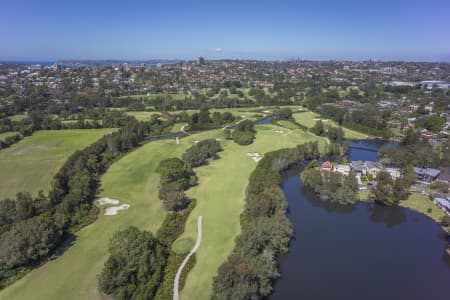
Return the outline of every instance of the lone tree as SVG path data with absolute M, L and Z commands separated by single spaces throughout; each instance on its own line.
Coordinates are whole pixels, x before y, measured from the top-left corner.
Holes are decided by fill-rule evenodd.
M 318 136 L 323 136 L 325 133 L 325 128 L 323 122 L 320 120 L 318 120 L 315 125 L 311 128 L 311 132 Z
M 256 131 L 255 128 L 255 123 L 250 120 L 244 120 L 238 124 L 234 132 L 233 133 L 233 139 L 237 144 L 244 145 L 248 145 L 252 143 L 254 139 Z

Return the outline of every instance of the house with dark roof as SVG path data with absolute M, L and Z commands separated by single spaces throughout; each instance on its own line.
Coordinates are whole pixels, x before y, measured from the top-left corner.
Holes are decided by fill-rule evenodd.
M 363 162 L 361 161 L 351 161 L 350 165 L 353 171 L 357 174 L 362 175 L 366 175 L 366 169 Z
M 426 168 L 427 169 L 414 167 L 414 171 L 418 177 L 419 181 L 426 182 L 424 183 L 429 183 L 437 179 L 440 174 L 440 170 L 436 169 Z
M 365 161 L 364 164 L 367 174 L 369 174 L 373 176 L 374 177 L 378 176 L 377 175 L 383 168 L 382 164 L 378 162 L 372 161 Z

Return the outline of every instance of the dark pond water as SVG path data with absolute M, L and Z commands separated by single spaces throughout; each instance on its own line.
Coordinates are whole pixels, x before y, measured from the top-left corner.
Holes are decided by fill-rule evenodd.
M 310 191 L 303 187 L 298 175 L 298 169 L 285 175 L 282 188 L 289 203 L 288 216 L 294 225 L 295 235 L 290 245 L 289 253 L 281 258 L 281 277 L 274 285 L 274 293 L 270 296 L 270 300 L 287 299 L 337 299 L 399 300 L 450 299 L 450 258 L 445 251 L 447 243 L 444 233 L 436 223 L 419 213 L 401 207 L 391 208 L 368 203 L 362 203 L 352 206 L 344 206 L 321 201 Z M 362 149 L 355 149 L 354 154 L 362 157 L 350 159 L 377 159 L 369 153 L 361 153 Z
M 376 161 L 378 158 L 378 149 L 383 146 L 388 146 L 397 147 L 398 143 L 394 142 L 377 140 L 360 140 L 356 141 L 350 141 L 350 147 L 351 145 L 349 156 L 349 160 L 359 160 L 366 161 L 364 160 Z
M 173 139 L 175 138 L 183 135 L 187 133 L 183 131 L 179 131 L 181 132 L 170 133 L 165 135 L 155 136 L 151 136 L 144 139 L 146 140 L 158 140 Z
M 269 116 L 265 117 L 256 121 L 255 122 L 256 125 L 267 124 L 268 124 L 272 121 L 273 117 L 274 116 Z

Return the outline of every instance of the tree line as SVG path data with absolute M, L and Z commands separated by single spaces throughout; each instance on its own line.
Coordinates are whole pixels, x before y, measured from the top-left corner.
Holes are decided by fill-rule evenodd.
M 257 167 L 250 175 L 245 202 L 245 208 L 241 215 L 241 233 L 236 239 L 236 243 L 232 253 L 220 267 L 217 275 L 213 281 L 212 299 L 257 299 L 267 296 L 271 293 L 273 280 L 279 276 L 277 259 L 279 255 L 288 251 L 288 244 L 293 232 L 291 223 L 286 215 L 287 202 L 279 185 L 281 181 L 280 172 L 296 164 L 301 164 L 306 160 L 317 159 L 320 155 L 317 143 L 307 143 L 292 149 L 282 149 L 267 153 L 258 163 Z
M 27 194 L 18 194 L 16 200 L 7 199 L 0 201 L 0 279 L 5 280 L 23 269 L 40 263 L 53 253 L 54 251 L 70 233 L 81 227 L 94 221 L 99 211 L 93 204 L 97 189 L 100 176 L 104 173 L 110 164 L 126 153 L 138 146 L 145 136 L 160 133 L 164 128 L 163 124 L 147 122 L 139 122 L 131 118 L 121 129 L 102 138 L 86 148 L 72 154 L 54 177 L 49 193 L 45 196 L 42 192 L 34 198 Z
M 390 147 L 390 146 L 379 148 L 379 156 L 391 164 L 404 168 L 411 166 L 425 168 L 429 168 L 450 167 L 450 140 L 435 148 L 430 145 L 426 139 L 421 136 L 420 132 L 413 129 L 408 129 L 403 139 L 398 147 Z

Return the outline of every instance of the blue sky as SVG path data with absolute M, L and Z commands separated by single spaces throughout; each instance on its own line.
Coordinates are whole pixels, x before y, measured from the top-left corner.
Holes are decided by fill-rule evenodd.
M 44 60 L 63 59 L 134 59 L 173 58 L 190 59 L 200 55 L 212 59 L 223 58 L 285 59 L 290 58 L 315 59 L 352 59 L 415 60 L 450 61 L 450 0 L 417 1 L 413 0 L 379 0 L 375 1 L 353 0 L 280 1 L 212 0 L 205 1 L 173 0 L 120 1 L 86 0 L 0 0 L 0 59 Z

